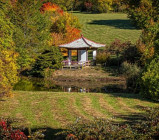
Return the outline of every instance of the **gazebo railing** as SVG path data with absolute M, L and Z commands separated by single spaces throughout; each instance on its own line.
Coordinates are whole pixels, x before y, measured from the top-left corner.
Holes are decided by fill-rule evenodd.
M 91 61 L 79 61 L 81 62 L 76 61 L 72 61 L 64 60 L 63 62 L 62 60 L 62 65 L 65 66 L 75 65 L 86 66 L 90 66 L 91 65 Z

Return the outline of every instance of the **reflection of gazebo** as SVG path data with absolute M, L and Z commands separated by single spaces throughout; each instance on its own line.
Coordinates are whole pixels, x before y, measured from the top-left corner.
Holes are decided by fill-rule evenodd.
M 93 58 L 94 62 L 96 60 L 96 56 L 97 50 L 99 47 L 103 47 L 106 45 L 102 44 L 96 43 L 87 39 L 82 36 L 81 37 L 81 38 L 75 40 L 69 43 L 65 44 L 59 45 L 60 48 L 64 48 L 68 49 L 68 65 L 71 65 L 72 64 L 71 53 L 72 50 L 77 50 L 77 61 L 78 59 L 77 63 L 79 64 L 83 64 L 82 65 L 87 63 L 88 61 L 88 50 L 93 50 Z

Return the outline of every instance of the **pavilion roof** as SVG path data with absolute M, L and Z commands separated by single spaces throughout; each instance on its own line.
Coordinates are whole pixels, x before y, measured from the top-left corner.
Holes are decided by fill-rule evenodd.
M 81 38 L 75 40 L 69 43 L 65 44 L 59 45 L 59 47 L 64 48 L 74 49 L 89 48 L 94 48 L 105 47 L 105 45 L 103 44 L 96 43 L 92 41 L 85 38 L 86 37 L 81 36 Z

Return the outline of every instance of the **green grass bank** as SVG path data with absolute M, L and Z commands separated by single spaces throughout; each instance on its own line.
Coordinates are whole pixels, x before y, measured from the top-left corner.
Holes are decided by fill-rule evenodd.
M 136 29 L 132 24 L 130 20 L 128 19 L 127 14 L 123 13 L 115 13 L 93 14 L 77 12 L 75 12 L 72 14 L 78 17 L 80 22 L 82 25 L 82 34 L 87 38 L 92 40 L 96 42 L 103 43 L 108 45 L 116 39 L 120 39 L 122 41 L 132 41 L 132 43 L 135 43 L 138 39 L 141 33 L 141 30 Z

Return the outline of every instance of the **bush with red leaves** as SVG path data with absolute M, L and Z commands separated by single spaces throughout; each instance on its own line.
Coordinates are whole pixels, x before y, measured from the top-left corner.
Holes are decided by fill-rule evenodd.
M 20 131 L 22 130 L 16 129 L 14 130 L 6 120 L 0 120 L 0 139 L 11 140 L 27 140 L 27 136 L 23 133 L 25 132 Z

